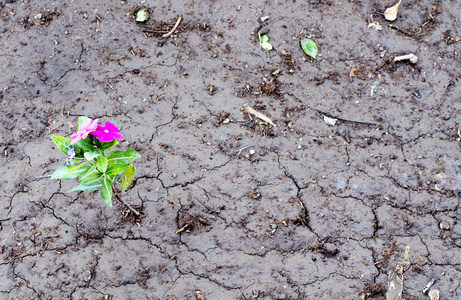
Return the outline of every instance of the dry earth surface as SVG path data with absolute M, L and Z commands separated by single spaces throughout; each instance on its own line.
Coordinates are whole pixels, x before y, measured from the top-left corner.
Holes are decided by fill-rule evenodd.
M 384 20 L 383 11 L 396 2 L 371 0 L 173 1 L 74 1 L 0 0 L 1 138 L 0 299 L 385 299 L 389 281 L 395 285 L 396 300 L 403 281 L 403 299 L 430 299 L 422 290 L 433 278 L 441 299 L 461 299 L 461 227 L 459 209 L 461 190 L 460 130 L 461 60 L 461 1 L 404 0 L 400 6 L 396 22 Z M 66 193 L 76 182 L 50 180 L 49 175 L 66 161 L 50 139 L 51 135 L 70 136 L 80 115 L 115 123 L 126 137 L 120 148 L 133 147 L 143 158 L 135 161 L 137 175 L 125 199 L 142 210 L 144 217 L 137 220 L 119 206 L 108 208 L 97 194 Z M 319 55 L 315 60 L 304 54 L 298 43 L 307 36 L 319 46 Z M 151 18 L 144 24 L 136 23 L 133 13 L 143 6 L 150 8 Z M 412 52 L 420 58 L 416 64 L 393 61 L 394 57 Z M 258 32 L 267 34 L 275 50 L 265 51 L 258 43 Z M 246 104 L 270 118 L 276 127 L 244 111 Z M 181 15 L 182 20 L 173 35 L 163 38 Z M 325 117 L 337 119 L 335 125 L 327 125 Z

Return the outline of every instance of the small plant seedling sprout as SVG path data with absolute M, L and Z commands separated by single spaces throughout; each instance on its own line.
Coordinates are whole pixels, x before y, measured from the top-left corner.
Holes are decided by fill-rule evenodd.
M 78 131 L 71 136 L 72 139 L 59 136 L 51 136 L 52 140 L 60 150 L 68 156 L 65 165 L 61 166 L 52 174 L 51 178 L 68 180 L 77 179 L 80 184 L 67 192 L 82 191 L 87 193 L 101 190 L 101 197 L 108 206 L 112 206 L 112 198 L 114 197 L 134 213 L 139 216 L 141 214 L 120 197 L 127 189 L 133 180 L 135 173 L 135 167 L 131 165 L 132 161 L 141 157 L 134 149 L 120 150 L 114 150 L 108 153 L 105 152 L 118 144 L 118 140 L 123 140 L 123 137 L 116 126 L 110 122 L 106 122 L 104 126 L 98 124 L 98 119 L 93 120 L 87 117 L 81 116 L 78 121 Z M 120 186 L 116 183 L 120 182 Z
M 268 36 L 264 34 L 262 35 L 258 34 L 259 40 L 259 42 L 261 46 L 264 50 L 269 51 L 273 49 L 273 46 L 268 42 L 269 40 Z
M 318 53 L 318 48 L 316 44 L 311 39 L 305 38 L 300 41 L 301 47 L 306 54 L 314 59 L 315 59 Z

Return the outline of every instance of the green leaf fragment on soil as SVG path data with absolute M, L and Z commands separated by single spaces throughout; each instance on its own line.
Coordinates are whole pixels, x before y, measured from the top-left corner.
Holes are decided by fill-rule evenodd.
M 149 10 L 146 8 L 141 8 L 136 14 L 136 21 L 139 22 L 146 22 L 149 18 Z
M 318 53 L 318 48 L 316 44 L 311 40 L 307 38 L 304 38 L 304 39 L 300 41 L 301 45 L 301 47 L 306 54 L 311 57 L 315 59 Z
M 259 40 L 261 47 L 267 51 L 269 51 L 273 49 L 273 47 L 269 42 L 268 43 L 269 39 L 267 35 L 259 35 Z

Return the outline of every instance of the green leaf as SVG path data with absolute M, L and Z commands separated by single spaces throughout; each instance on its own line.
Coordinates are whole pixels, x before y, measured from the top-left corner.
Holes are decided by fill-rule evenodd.
M 70 165 L 64 165 L 55 170 L 55 172 L 51 175 L 51 179 L 61 179 L 67 172 L 67 170 L 72 166 Z
M 112 206 L 112 201 L 111 201 L 113 193 L 112 186 L 112 182 L 106 177 L 105 177 L 101 179 L 102 186 L 101 195 L 105 203 L 110 207 Z
M 129 166 L 125 165 L 121 165 L 123 166 L 108 166 L 108 167 L 105 174 L 108 175 L 115 175 L 120 174 L 124 172 L 128 169 Z
M 96 168 L 97 168 L 99 172 L 104 173 L 106 172 L 108 165 L 108 161 L 106 157 L 100 156 L 96 164 Z
M 86 185 L 88 185 L 100 179 L 102 175 L 102 174 L 97 171 L 96 169 L 96 165 L 93 165 L 83 173 L 80 175 L 78 180 L 79 180 L 81 184 Z
M 136 21 L 139 22 L 146 22 L 149 18 L 149 11 L 146 7 L 142 8 L 136 13 Z
M 112 166 L 112 165 L 117 166 L 128 166 L 134 159 L 141 158 L 141 157 L 135 150 L 131 149 L 127 149 L 126 151 L 119 150 L 115 150 L 107 154 L 106 157 L 108 160 L 108 164 Z
M 82 191 L 87 193 L 91 192 L 96 191 L 102 188 L 102 186 L 101 182 L 94 182 L 94 183 L 87 185 L 85 185 L 81 184 L 75 187 L 68 191 L 68 193 L 71 192 L 78 191 Z
M 125 191 L 130 185 L 134 177 L 135 173 L 136 170 L 134 166 L 130 165 L 132 166 L 129 166 L 122 178 L 122 184 L 121 182 L 122 188 L 122 193 L 126 192 Z
M 96 150 L 90 150 L 92 151 L 88 151 L 84 153 L 84 158 L 85 156 L 86 160 L 91 161 L 95 158 L 99 156 L 100 155 L 100 151 Z
M 68 150 L 70 146 L 71 139 L 63 137 L 57 136 L 52 136 L 51 138 L 56 145 L 61 151 L 67 155 L 68 155 Z
M 316 44 L 311 40 L 307 38 L 304 38 L 304 39 L 300 41 L 302 49 L 306 54 L 314 59 L 315 59 L 318 53 L 318 48 Z
M 107 177 L 113 184 L 120 181 L 124 174 L 122 173 L 115 175 L 109 175 L 105 174 Z
M 88 185 L 93 183 L 99 180 L 100 180 L 103 175 L 104 174 L 97 172 L 93 172 L 95 173 L 87 174 L 89 175 L 84 178 L 85 179 L 80 181 L 81 184 Z
M 81 155 L 81 157 L 83 157 L 83 153 L 90 151 L 94 151 L 95 149 L 93 142 L 88 138 L 87 138 L 77 142 L 77 143 L 73 145 L 75 149 L 78 149 Z
M 82 163 L 76 166 L 66 165 L 62 166 L 59 168 L 52 174 L 51 179 L 58 179 L 69 180 L 77 178 L 81 173 L 87 170 L 90 167 Z
M 113 147 L 118 144 L 118 142 L 115 138 L 113 141 L 109 142 L 103 142 L 101 143 L 101 147 L 99 147 L 99 150 L 104 151 Z
M 267 51 L 269 51 L 273 49 L 273 47 L 269 42 L 268 43 L 269 39 L 267 35 L 259 35 L 259 40 L 261 47 Z
M 78 123 L 78 130 L 82 124 L 89 119 L 89 118 L 85 116 L 81 116 L 80 118 L 79 116 Z

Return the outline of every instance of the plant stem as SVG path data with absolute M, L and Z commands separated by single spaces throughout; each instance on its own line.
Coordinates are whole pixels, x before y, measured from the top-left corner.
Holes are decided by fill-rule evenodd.
M 132 212 L 138 216 L 141 214 L 130 205 L 123 200 L 118 194 L 115 194 L 115 197 L 126 207 Z

